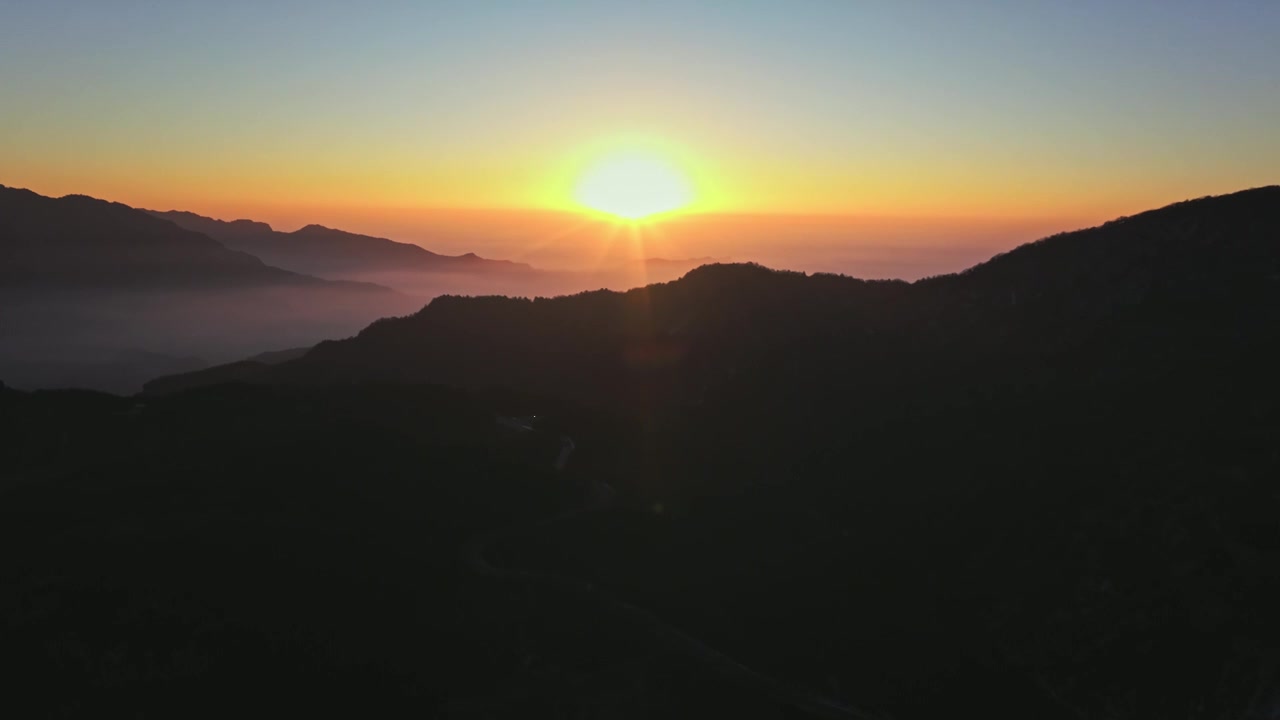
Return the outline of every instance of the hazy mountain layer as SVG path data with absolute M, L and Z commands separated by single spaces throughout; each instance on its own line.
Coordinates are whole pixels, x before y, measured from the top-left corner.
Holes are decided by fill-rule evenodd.
M 421 272 L 477 274 L 486 273 L 517 273 L 532 270 L 528 265 L 481 258 L 472 253 L 456 256 L 436 254 L 417 245 L 347 232 L 313 224 L 289 233 L 274 231 L 269 224 L 247 220 L 223 221 L 183 211 L 149 211 L 154 215 L 173 222 L 181 227 L 208 235 L 230 248 L 250 253 L 268 263 L 302 272 L 338 277 L 386 272 Z
M 25 190 L 0 188 L 0 337 L 0 378 L 18 387 L 77 386 L 130 392 L 155 373 L 250 355 L 268 347 L 311 344 L 323 338 L 348 334 L 378 317 L 409 311 L 421 304 L 383 286 L 368 283 L 324 280 L 271 266 L 246 253 L 230 250 L 212 238 L 123 205 L 75 195 L 54 200 Z

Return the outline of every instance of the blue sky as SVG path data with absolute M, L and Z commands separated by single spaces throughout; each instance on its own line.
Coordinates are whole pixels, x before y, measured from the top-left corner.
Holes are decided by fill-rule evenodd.
M 244 2 L 0 1 L 0 183 L 57 191 L 75 188 L 145 200 L 215 197 L 219 203 L 275 201 L 499 207 L 553 205 L 556 195 L 545 189 L 585 145 L 638 134 L 662 138 L 712 180 L 720 205 L 733 209 L 943 213 L 965 204 L 991 213 L 1124 207 L 1278 181 L 1280 141 L 1280 3 L 1271 1 L 1085 0 L 1074 2 L 824 2 Z

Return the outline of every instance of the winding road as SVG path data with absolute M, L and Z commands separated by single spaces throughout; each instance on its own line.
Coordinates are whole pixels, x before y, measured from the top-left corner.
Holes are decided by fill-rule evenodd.
M 505 529 L 475 538 L 467 547 L 466 560 L 470 570 L 483 577 L 506 581 L 542 583 L 589 595 L 618 615 L 644 629 L 668 649 L 688 657 L 736 684 L 761 691 L 772 699 L 818 717 L 837 719 L 874 720 L 873 716 L 823 696 L 814 691 L 787 683 L 752 669 L 667 623 L 649 611 L 611 595 L 592 583 L 571 577 L 496 567 L 486 559 L 485 550 L 490 545 L 586 514 L 605 510 L 613 505 L 612 496 L 597 486 L 592 494 L 597 499 L 581 507 L 530 523 Z

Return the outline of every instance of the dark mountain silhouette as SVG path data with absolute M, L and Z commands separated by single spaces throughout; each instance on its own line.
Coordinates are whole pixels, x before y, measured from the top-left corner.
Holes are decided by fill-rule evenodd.
M 343 231 L 312 224 L 290 233 L 274 231 L 269 224 L 247 220 L 223 221 L 183 211 L 149 211 L 154 215 L 191 230 L 203 233 L 234 249 L 250 253 L 268 263 L 298 271 L 339 277 L 384 272 L 479 273 L 515 273 L 532 271 L 528 265 L 506 261 L 484 259 L 471 252 L 457 257 L 436 254 L 417 245 Z
M 141 397 L 0 391 L 0 427 L 15 448 L 1 471 L 0 607 L 11 629 L 1 649 L 17 699 L 63 697 L 69 708 L 127 708 L 165 715 L 211 687 L 209 713 L 222 715 L 242 697 L 267 697 L 256 706 L 398 715 L 516 717 L 734 716 L 1073 718 L 1267 718 L 1280 703 L 1280 538 L 1275 521 L 1280 409 L 1280 187 L 1179 204 L 1023 246 L 962 273 L 909 283 L 781 272 L 750 265 L 706 265 L 666 285 L 538 300 L 446 297 L 280 364 L 250 363 L 156 381 Z

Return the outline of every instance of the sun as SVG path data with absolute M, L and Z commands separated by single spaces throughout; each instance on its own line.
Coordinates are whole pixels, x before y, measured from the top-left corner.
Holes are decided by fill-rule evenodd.
M 641 151 L 623 151 L 608 155 L 598 161 L 583 174 L 576 187 L 575 198 L 578 203 L 588 208 L 629 220 L 638 220 L 657 214 L 673 211 L 690 204 L 693 194 L 689 183 L 684 175 L 658 155 Z

